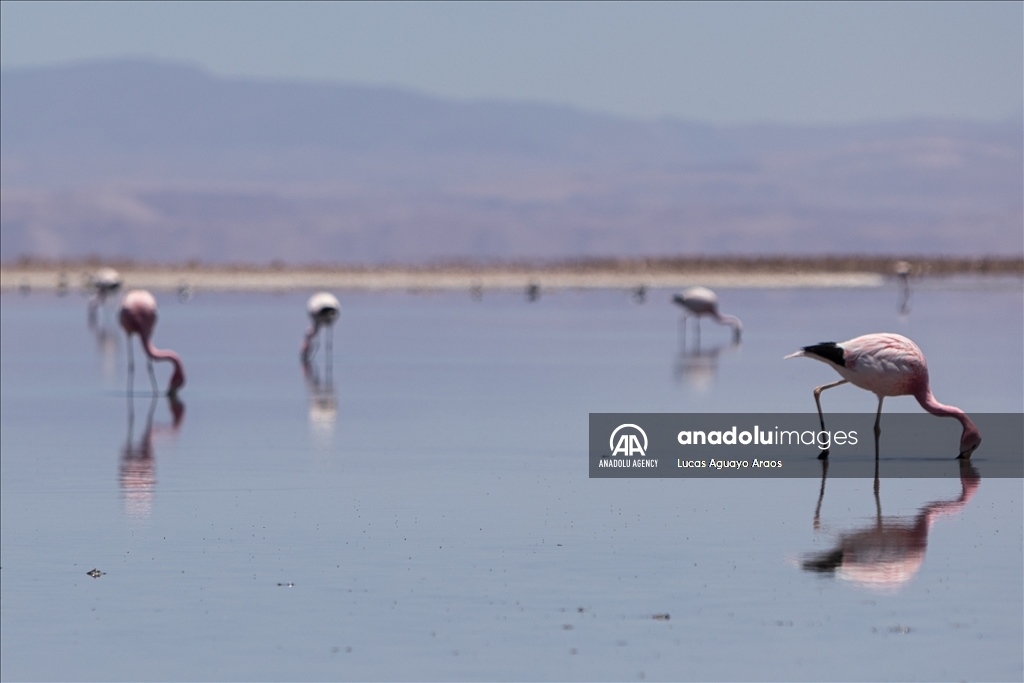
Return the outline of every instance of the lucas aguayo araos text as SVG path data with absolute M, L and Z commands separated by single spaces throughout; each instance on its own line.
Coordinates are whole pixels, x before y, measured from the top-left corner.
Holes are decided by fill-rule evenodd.
M 590 478 L 706 478 L 821 477 L 823 464 L 818 455 L 827 450 L 831 476 L 868 477 L 876 475 L 894 477 L 959 477 L 956 461 L 960 425 L 954 420 L 943 420 L 927 414 L 886 414 L 876 451 L 873 414 L 829 414 L 826 419 L 826 429 L 821 429 L 817 414 L 750 414 L 590 413 L 589 468 Z M 984 449 L 977 452 L 979 462 L 991 462 L 987 476 L 1021 476 L 1024 472 L 1024 450 L 1020 436 L 1024 422 L 1019 414 L 979 415 L 986 424 Z

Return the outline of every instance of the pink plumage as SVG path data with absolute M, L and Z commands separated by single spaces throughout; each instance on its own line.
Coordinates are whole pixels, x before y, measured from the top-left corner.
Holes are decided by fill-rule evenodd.
M 879 425 L 883 399 L 887 396 L 913 395 L 922 407 L 930 413 L 959 420 L 963 427 L 960 450 L 960 458 L 969 458 L 981 441 L 980 432 L 968 416 L 959 408 L 942 404 L 935 399 L 930 388 L 927 362 L 920 348 L 911 340 L 901 335 L 889 333 L 876 333 L 861 336 L 844 342 L 826 342 L 806 347 L 786 358 L 804 356 L 827 363 L 843 377 L 841 381 L 815 388 L 814 393 L 822 428 L 824 424 L 820 401 L 822 391 L 848 382 L 876 394 L 879 398 L 875 427 L 876 433 L 880 430 Z
M 157 320 L 157 304 L 152 294 L 145 290 L 131 290 L 123 296 L 119 310 L 119 321 L 128 338 L 129 362 L 130 371 L 133 371 L 133 362 L 131 352 L 131 338 L 135 333 L 139 336 L 143 348 L 150 360 L 165 360 L 174 364 L 174 371 L 168 387 L 168 393 L 173 396 L 185 382 L 185 376 L 179 356 L 172 351 L 156 349 L 151 342 L 151 336 Z

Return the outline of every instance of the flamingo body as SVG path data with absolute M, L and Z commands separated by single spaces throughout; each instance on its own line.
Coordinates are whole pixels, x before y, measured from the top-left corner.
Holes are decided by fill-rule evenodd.
M 847 382 L 876 394 L 879 398 L 878 416 L 875 427 L 878 431 L 882 403 L 886 396 L 912 395 L 926 411 L 939 416 L 957 418 L 963 426 L 960 456 L 968 459 L 981 442 L 981 433 L 962 409 L 938 403 L 931 392 L 926 359 L 919 347 L 911 340 L 901 335 L 890 333 L 875 333 L 861 336 L 844 342 L 825 342 L 806 347 L 785 358 L 806 357 L 827 363 L 843 377 L 843 381 L 814 389 L 821 418 L 819 397 L 822 390 Z
M 340 305 L 336 297 L 328 292 L 321 292 L 311 296 L 307 303 L 307 310 L 312 320 L 321 324 L 332 325 L 339 315 Z
M 714 318 L 717 322 L 731 326 L 734 331 L 734 336 L 738 339 L 742 332 L 742 324 L 739 319 L 734 316 L 721 314 L 718 307 L 718 297 L 712 290 L 701 286 L 693 286 L 673 296 L 673 302 L 685 309 L 687 315 L 695 315 L 699 318 L 706 316 Z
M 118 271 L 112 268 L 100 268 L 93 277 L 92 285 L 96 292 L 103 299 L 121 288 L 123 281 Z
M 128 338 L 130 348 L 132 335 L 138 334 L 144 350 L 150 360 L 169 361 L 174 365 L 174 371 L 169 384 L 168 393 L 173 396 L 185 382 L 184 370 L 178 355 L 172 351 L 156 349 L 150 340 L 157 320 L 157 308 L 156 301 L 152 294 L 145 290 L 131 290 L 123 296 L 119 310 L 119 321 Z

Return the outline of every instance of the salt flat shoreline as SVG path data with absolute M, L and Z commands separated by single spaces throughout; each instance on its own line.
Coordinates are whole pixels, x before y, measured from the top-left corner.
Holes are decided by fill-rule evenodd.
M 88 262 L 64 263 L 27 262 L 0 266 L 0 291 L 63 291 L 88 288 L 91 275 L 104 264 L 118 269 L 127 288 L 143 288 L 160 291 L 273 292 L 325 289 L 340 291 L 396 291 L 519 290 L 535 286 L 543 290 L 594 289 L 679 288 L 698 284 L 718 288 L 876 288 L 895 278 L 897 258 L 824 257 L 803 259 L 785 258 L 747 259 L 737 258 L 703 259 L 699 258 L 621 261 L 586 261 L 557 264 L 527 264 L 349 267 L 263 267 L 183 265 L 179 266 Z M 1024 276 L 1024 261 L 1019 258 L 990 258 L 986 259 L 921 259 L 910 262 L 910 276 L 915 278 L 960 275 Z

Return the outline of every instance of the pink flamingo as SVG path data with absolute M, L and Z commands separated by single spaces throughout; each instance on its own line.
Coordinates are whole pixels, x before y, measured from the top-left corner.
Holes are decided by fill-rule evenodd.
M 849 383 L 877 394 L 879 400 L 874 429 L 876 437 L 880 434 L 880 417 L 885 396 L 913 395 L 925 410 L 935 415 L 956 418 L 963 426 L 959 458 L 968 459 L 981 442 L 981 433 L 971 419 L 959 408 L 938 403 L 931 392 L 926 359 L 918 346 L 906 337 L 888 332 L 864 335 L 841 343 L 826 342 L 806 347 L 784 358 L 807 357 L 827 363 L 845 379 L 833 383 L 816 387 L 814 393 L 822 431 L 824 423 L 820 402 L 821 391 Z M 828 456 L 825 450 L 821 457 Z
M 685 327 L 685 319 L 691 315 L 696 316 L 698 324 L 697 328 L 699 336 L 699 329 L 700 317 L 709 316 L 721 324 L 728 325 L 733 328 L 734 340 L 739 341 L 742 331 L 742 324 L 736 316 L 721 314 L 718 309 L 718 299 L 716 294 L 710 289 L 700 286 L 695 286 L 673 296 L 673 302 L 684 308 L 684 314 L 683 323 Z
M 138 333 L 143 348 L 147 356 L 147 364 L 154 392 L 158 392 L 156 380 L 152 365 L 152 360 L 168 360 L 175 366 L 168 388 L 168 395 L 174 397 L 185 381 L 184 371 L 179 356 L 172 351 L 156 349 L 152 344 L 150 338 L 157 319 L 157 307 L 155 299 L 150 292 L 143 290 L 131 290 L 125 294 L 120 304 L 119 315 L 120 323 L 128 338 L 128 392 L 132 391 L 134 371 L 134 363 L 131 336 Z
M 340 310 L 340 304 L 335 296 L 327 292 L 320 292 L 311 296 L 307 303 L 307 311 L 311 321 L 311 326 L 305 334 L 301 348 L 301 359 L 304 364 L 309 362 L 315 350 L 313 343 L 318 334 L 321 327 L 328 327 L 326 346 L 327 363 L 331 362 L 333 335 L 333 325 L 338 317 Z

